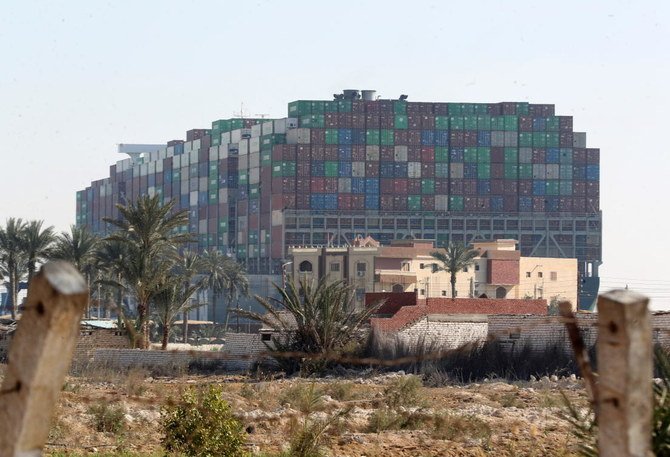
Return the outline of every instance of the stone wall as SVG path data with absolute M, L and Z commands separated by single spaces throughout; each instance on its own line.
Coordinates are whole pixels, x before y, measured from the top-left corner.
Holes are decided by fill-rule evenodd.
M 397 334 L 398 338 L 411 346 L 415 346 L 421 343 L 425 344 L 429 348 L 438 348 L 441 350 L 454 349 L 471 342 L 483 340 L 487 337 L 487 333 L 488 325 L 485 318 L 468 318 L 458 319 L 454 318 L 441 319 L 435 316 L 426 316 L 413 324 L 403 329 Z
M 228 371 L 244 371 L 250 368 L 253 360 L 245 357 L 231 357 L 224 352 L 204 351 L 173 351 L 126 349 L 103 349 L 95 350 L 88 362 L 93 365 L 98 365 L 114 369 L 125 369 L 139 367 L 145 368 L 151 371 L 164 371 L 168 373 L 179 372 L 185 372 L 194 365 L 205 368 L 209 366 L 213 369 Z

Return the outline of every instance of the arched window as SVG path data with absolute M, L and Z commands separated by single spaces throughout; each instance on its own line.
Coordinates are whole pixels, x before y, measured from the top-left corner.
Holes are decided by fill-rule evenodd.
M 500 287 L 496 288 L 496 298 L 501 299 L 502 299 L 506 298 L 507 290 L 503 287 Z
M 404 287 L 400 284 L 395 284 L 394 286 L 393 284 L 392 291 L 394 293 L 400 293 L 404 292 Z
M 312 267 L 312 263 L 306 260 L 299 264 L 299 272 L 312 272 L 313 268 Z

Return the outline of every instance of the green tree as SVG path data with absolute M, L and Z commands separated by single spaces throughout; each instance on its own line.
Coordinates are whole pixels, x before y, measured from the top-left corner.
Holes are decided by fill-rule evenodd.
M 231 259 L 231 260 L 225 263 L 224 267 L 225 285 L 225 296 L 227 301 L 226 320 L 226 324 L 233 302 L 237 302 L 239 311 L 239 298 L 242 296 L 249 296 L 249 282 L 244 265 L 241 264 Z M 237 330 L 239 333 L 239 320 L 238 318 Z
M 27 264 L 28 260 L 25 254 L 23 236 L 24 230 L 27 225 L 21 218 L 9 218 L 6 222 L 5 227 L 0 229 L 0 268 L 3 277 L 7 279 L 9 296 L 8 304 L 10 308 L 12 319 L 16 318 L 17 309 L 18 303 L 17 302 L 19 282 L 23 279 L 27 271 Z
M 279 336 L 274 338 L 269 346 L 270 351 L 288 372 L 300 369 L 307 371 L 318 371 L 326 367 L 332 358 L 341 355 L 350 344 L 356 341 L 362 327 L 376 310 L 379 305 L 361 309 L 355 306 L 355 292 L 353 287 L 346 285 L 343 281 L 329 282 L 325 277 L 318 281 L 302 279 L 297 285 L 294 280 L 288 282 L 285 288 L 275 285 L 279 298 L 271 298 L 255 297 L 265 314 L 242 310 L 235 310 L 239 314 L 259 322 L 279 332 Z M 281 354 L 287 352 L 298 352 L 304 354 L 305 363 L 301 366 L 298 357 L 287 358 Z
M 70 232 L 62 232 L 57 236 L 52 253 L 53 258 L 65 260 L 71 263 L 81 272 L 88 272 L 95 263 L 96 258 L 96 254 L 100 239 L 90 231 L 87 227 L 71 225 Z
M 225 291 L 229 308 L 231 302 L 235 299 L 238 292 L 242 295 L 248 295 L 249 284 L 243 266 L 238 263 L 218 250 L 205 250 L 202 255 L 203 267 L 203 274 L 205 275 L 207 288 L 212 292 L 212 320 L 215 325 L 217 321 L 216 310 L 216 302 L 221 293 Z M 226 321 L 225 316 L 221 320 Z
M 173 272 L 164 275 L 153 297 L 154 308 L 154 312 L 158 322 L 162 328 L 162 342 L 161 346 L 164 351 L 167 347 L 171 329 L 179 314 L 185 313 L 199 304 L 191 303 L 191 299 L 196 292 L 204 286 L 204 278 L 192 283 L 186 277 Z
M 186 249 L 182 253 L 180 258 L 175 266 L 176 273 L 181 276 L 181 282 L 183 285 L 183 290 L 186 291 L 191 285 L 193 280 L 198 274 L 202 273 L 205 268 L 204 262 L 200 255 L 193 251 Z M 188 343 L 188 312 L 193 308 L 189 307 L 186 307 L 182 310 L 183 314 L 182 325 L 183 343 Z
M 28 282 L 30 282 L 36 271 L 37 263 L 43 261 L 51 255 L 53 244 L 56 239 L 53 226 L 43 228 L 43 221 L 39 220 L 32 220 L 27 223 L 21 233 L 22 245 L 27 261 Z
M 457 243 L 451 242 L 441 251 L 431 252 L 431 256 L 442 264 L 438 267 L 438 271 L 445 271 L 450 274 L 451 292 L 452 298 L 456 298 L 456 279 L 457 273 L 463 270 L 474 263 L 474 258 L 480 255 L 478 251 L 462 243 Z
M 177 246 L 192 239 L 189 233 L 179 233 L 179 228 L 188 223 L 187 210 L 173 212 L 175 204 L 174 199 L 162 206 L 158 195 L 152 197 L 146 196 L 141 197 L 133 204 L 124 205 L 116 204 L 122 219 L 116 220 L 107 218 L 103 219 L 119 229 L 106 239 L 125 244 L 128 256 L 119 266 L 120 276 L 137 301 L 138 346 L 144 348 L 149 347 L 149 338 L 148 317 L 150 313 L 149 307 L 154 294 L 158 290 L 163 274 L 171 268 L 178 254 Z

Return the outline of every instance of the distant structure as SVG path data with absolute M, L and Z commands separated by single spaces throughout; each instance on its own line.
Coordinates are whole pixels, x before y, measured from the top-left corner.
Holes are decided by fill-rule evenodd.
M 189 225 L 182 228 L 198 234 L 194 248 L 217 248 L 245 263 L 252 278 L 252 289 L 261 295 L 271 291 L 271 281 L 279 283 L 289 246 L 349 246 L 357 236 L 370 236 L 384 244 L 400 239 L 428 239 L 440 246 L 450 241 L 463 242 L 497 239 L 517 239 L 522 257 L 576 258 L 579 277 L 579 308 L 592 309 L 597 294 L 602 241 L 602 216 L 599 204 L 600 150 L 587 147 L 586 134 L 573 131 L 573 117 L 556 115 L 554 105 L 521 102 L 475 103 L 413 102 L 404 94 L 395 100 L 379 98 L 375 92 L 351 89 L 334 95 L 333 100 L 300 100 L 289 103 L 287 117 L 276 119 L 233 118 L 213 121 L 211 128 L 188 130 L 185 140 L 172 140 L 163 145 L 136 148 L 126 144 L 121 150 L 134 156 L 111 165 L 109 175 L 77 193 L 77 224 L 90 226 L 97 234 L 110 231 L 101 218 L 118 216 L 114 204 L 133 201 L 142 194 L 158 195 L 164 200 L 176 199 L 178 207 L 189 210 Z

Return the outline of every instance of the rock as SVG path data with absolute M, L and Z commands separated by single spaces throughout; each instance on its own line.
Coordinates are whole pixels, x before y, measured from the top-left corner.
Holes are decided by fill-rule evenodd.
M 546 383 L 550 381 L 549 377 L 545 376 L 543 376 L 540 380 L 541 382 Z
M 125 421 L 129 423 L 135 422 L 133 416 L 129 414 L 125 414 L 124 417 Z
M 147 422 L 153 422 L 157 421 L 160 417 L 160 412 L 151 410 L 141 410 L 137 412 L 137 417 L 141 420 Z
M 576 375 L 574 373 L 570 375 L 569 379 L 572 381 L 576 381 L 577 379 Z
M 551 381 L 553 382 L 557 382 L 559 379 L 556 375 L 552 375 L 550 378 Z
M 537 382 L 537 378 L 533 375 L 530 375 L 530 381 L 533 382 Z

